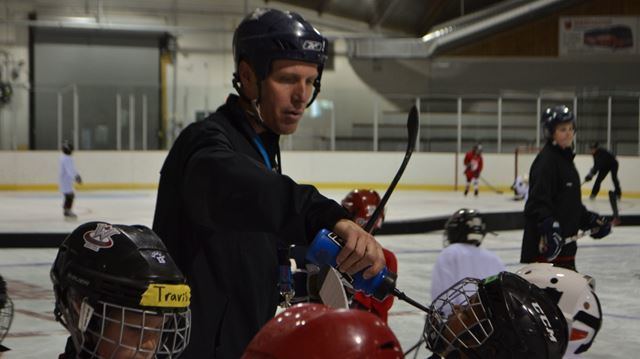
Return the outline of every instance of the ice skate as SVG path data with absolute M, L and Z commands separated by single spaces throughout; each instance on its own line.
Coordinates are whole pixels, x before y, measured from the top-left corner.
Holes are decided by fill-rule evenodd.
M 72 221 L 73 221 L 77 220 L 77 215 L 73 212 L 70 210 L 64 210 L 64 216 L 65 220 Z

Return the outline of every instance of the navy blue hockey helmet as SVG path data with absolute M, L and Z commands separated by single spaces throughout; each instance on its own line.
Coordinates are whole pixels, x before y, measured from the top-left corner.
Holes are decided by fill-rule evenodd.
M 546 139 L 551 139 L 555 130 L 556 126 L 560 124 L 569 122 L 573 123 L 574 128 L 575 130 L 575 118 L 571 110 L 567 106 L 563 105 L 560 105 L 548 108 L 542 113 L 541 120 L 543 127 L 544 135 Z
M 233 39 L 233 50 L 236 69 L 233 81 L 234 87 L 239 91 L 239 80 L 238 69 L 240 61 L 246 61 L 254 70 L 259 82 L 263 80 L 269 75 L 274 60 L 283 59 L 295 60 L 312 63 L 318 65 L 318 76 L 314 83 L 314 93 L 307 106 L 313 102 L 320 90 L 321 77 L 328 50 L 328 40 L 324 37 L 308 22 L 301 16 L 294 12 L 285 12 L 275 9 L 259 8 L 244 18 L 235 31 Z

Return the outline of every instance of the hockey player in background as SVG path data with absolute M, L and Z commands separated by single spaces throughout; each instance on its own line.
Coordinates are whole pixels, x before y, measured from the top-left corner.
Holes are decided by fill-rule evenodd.
M 541 117 L 546 143 L 533 162 L 529 174 L 530 186 L 528 199 L 525 205 L 525 222 L 520 263 L 551 262 L 558 266 L 576 270 L 575 259 L 578 244 L 574 241 L 565 245 L 565 239 L 577 235 L 579 230 L 589 230 L 592 238 L 599 239 L 609 234 L 611 230 L 611 224 L 606 218 L 587 210 L 581 200 L 580 177 L 573 162 L 575 154 L 572 147 L 576 126 L 573 113 L 565 106 L 557 106 L 545 110 Z
M 375 190 L 367 189 L 355 189 L 348 194 L 341 202 L 342 206 L 349 212 L 353 221 L 363 227 L 365 226 L 380 203 L 381 198 Z M 383 301 L 379 301 L 370 296 L 366 295 L 362 292 L 356 292 L 352 299 L 352 308 L 362 309 L 373 313 L 377 315 L 387 324 L 388 313 L 394 302 L 394 296 L 390 295 L 386 297 Z M 397 257 L 389 250 L 383 247 L 383 252 L 387 268 L 390 272 L 398 273 Z M 384 208 L 373 227 L 374 231 L 380 228 L 384 220 Z
M 600 189 L 601 182 L 602 182 L 609 172 L 611 172 L 611 178 L 615 188 L 614 193 L 619 200 L 621 196 L 621 190 L 617 174 L 619 165 L 617 160 L 614 155 L 605 149 L 600 147 L 597 141 L 590 146 L 590 150 L 593 157 L 594 162 L 593 166 L 585 177 L 585 181 L 588 182 L 597 174 L 596 180 L 593 185 L 592 191 L 590 195 L 590 199 L 595 199 Z
M 464 194 L 466 196 L 470 188 L 471 183 L 473 183 L 474 191 L 474 195 L 478 197 L 478 180 L 480 176 L 483 166 L 482 149 L 482 145 L 478 143 L 479 144 L 474 145 L 472 149 L 466 153 L 464 159 L 463 163 L 465 167 L 464 173 L 466 177 L 466 184 Z
M 189 309 L 190 289 L 184 277 L 171 258 L 161 240 L 149 228 L 142 226 L 113 225 L 103 222 L 88 222 L 76 228 L 61 244 L 50 272 L 55 298 L 54 317 L 70 332 L 65 351 L 58 359 L 95 358 L 177 358 L 189 342 L 191 321 L 191 313 Z
M 602 312 L 600 302 L 595 292 L 595 283 L 592 278 L 568 269 L 553 266 L 547 263 L 532 263 L 520 269 L 515 273 L 545 291 L 551 300 L 555 302 L 563 313 L 568 325 L 569 339 L 567 350 L 564 359 L 577 359 L 592 346 L 596 336 L 602 325 Z
M 423 337 L 428 349 L 444 358 L 517 359 L 561 359 L 567 347 L 568 335 L 567 323 L 562 312 L 543 290 L 514 274 L 507 272 L 502 272 L 497 275 L 482 279 L 466 278 L 455 284 L 439 295 L 432 303 L 426 318 Z
M 497 255 L 480 246 L 487 232 L 486 226 L 480 213 L 476 210 L 463 208 L 457 211 L 446 221 L 444 232 L 444 248 L 437 258 L 432 271 L 431 290 L 431 298 L 434 299 L 453 284 L 466 277 L 479 278 L 484 278 L 506 270 L 504 264 Z
M 518 175 L 516 179 L 511 187 L 514 192 L 514 200 L 522 200 L 526 201 L 528 197 L 529 187 L 529 182 L 528 175 Z
M 348 218 L 348 214 L 338 203 L 323 196 L 312 186 L 299 184 L 282 174 L 279 143 L 280 136 L 294 133 L 306 109 L 314 100 L 320 89 L 321 78 L 328 50 L 328 41 L 299 14 L 272 9 L 257 9 L 242 20 L 232 37 L 235 68 L 233 84 L 239 95 L 230 95 L 225 103 L 214 114 L 183 129 L 170 150 L 161 171 L 153 228 L 162 239 L 192 288 L 193 329 L 190 343 L 182 358 L 239 358 L 255 333 L 274 316 L 280 300 L 279 284 L 282 280 L 278 250 L 294 244 L 309 244 L 321 228 L 331 230 L 347 242 L 337 256 L 338 270 L 351 274 L 364 270 L 363 277 L 367 279 L 379 273 L 385 266 L 382 248 L 373 237 Z
M 75 182 L 81 185 L 82 181 L 81 177 L 77 171 L 72 155 L 74 149 L 73 145 L 66 140 L 62 145 L 62 154 L 59 159 L 59 191 L 64 195 L 63 212 L 64 218 L 72 220 L 77 218 L 77 216 L 72 210 L 75 194 L 73 184 Z

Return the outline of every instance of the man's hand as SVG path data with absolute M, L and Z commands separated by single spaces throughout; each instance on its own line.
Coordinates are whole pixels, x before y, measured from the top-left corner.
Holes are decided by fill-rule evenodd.
M 75 181 L 79 184 L 82 184 L 82 179 L 80 175 L 76 175 L 75 177 Z
M 365 231 L 358 225 L 350 220 L 342 219 L 333 227 L 333 232 L 335 233 L 345 241 L 344 247 L 339 253 L 336 259 L 338 266 L 338 270 L 352 275 L 368 267 L 368 268 L 363 274 L 363 279 L 368 279 L 379 273 L 385 265 L 385 260 L 381 245 L 377 242 L 373 236 Z
M 586 175 L 585 178 L 585 182 L 589 182 L 593 177 L 594 176 L 590 173 Z
M 590 232 L 590 236 L 595 239 L 600 239 L 610 234 L 611 230 L 612 223 L 604 217 L 598 215 L 597 213 L 591 212 L 590 216 L 589 226 L 591 230 Z
M 565 241 L 561 234 L 559 223 L 549 216 L 538 225 L 541 236 L 539 246 L 539 250 L 546 260 L 550 262 L 557 258 L 557 257 L 561 251 Z

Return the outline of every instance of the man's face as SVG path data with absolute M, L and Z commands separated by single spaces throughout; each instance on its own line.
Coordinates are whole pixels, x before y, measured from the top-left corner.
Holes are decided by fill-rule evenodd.
M 571 146 L 574 138 L 575 131 L 573 123 L 569 122 L 558 124 L 555 128 L 553 135 L 553 141 L 557 143 L 561 148 L 567 148 Z
M 284 135 L 291 134 L 295 132 L 314 90 L 313 84 L 318 75 L 317 65 L 305 62 L 292 60 L 275 60 L 272 65 L 272 71 L 261 83 L 260 113 L 267 127 L 277 134 Z M 246 94 L 249 98 L 257 98 L 256 83 L 248 83 Z M 254 81 L 256 76 L 252 76 Z

